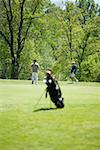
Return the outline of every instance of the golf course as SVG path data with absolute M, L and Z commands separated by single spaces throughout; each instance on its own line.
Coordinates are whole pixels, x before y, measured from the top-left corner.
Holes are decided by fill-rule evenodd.
M 61 89 L 64 100 L 65 107 L 61 109 L 57 109 L 54 105 L 50 100 L 49 95 L 45 99 L 45 88 L 46 88 L 45 84 L 39 81 L 38 85 L 32 85 L 30 80 L 0 80 L 0 150 L 100 150 L 100 144 L 99 142 L 100 138 L 100 116 L 99 118 L 100 112 L 100 83 L 78 83 L 72 84 L 69 82 L 60 82 Z

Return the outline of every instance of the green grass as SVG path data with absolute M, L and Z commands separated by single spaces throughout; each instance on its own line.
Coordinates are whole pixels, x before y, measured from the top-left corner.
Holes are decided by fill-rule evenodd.
M 61 82 L 60 84 L 64 99 L 65 99 L 65 109 L 53 109 L 45 110 L 51 106 L 49 98 L 45 99 L 44 94 L 38 105 L 34 108 L 35 104 L 36 104 L 43 93 L 46 86 L 41 82 L 37 85 L 31 85 L 31 81 L 0 80 L 0 150 L 99 150 L 100 148 L 99 139 L 100 141 L 100 123 L 99 125 L 100 119 L 100 88 L 99 83 L 85 83 L 69 84 L 66 82 Z M 52 103 L 52 107 L 55 108 L 55 107 Z M 46 109 L 44 110 L 40 108 Z

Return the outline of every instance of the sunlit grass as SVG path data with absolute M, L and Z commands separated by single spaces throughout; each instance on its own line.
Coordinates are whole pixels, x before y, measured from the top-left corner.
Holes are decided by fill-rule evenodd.
M 100 88 L 99 84 L 93 83 L 84 83 L 70 84 L 66 82 L 60 82 L 62 93 L 65 100 L 65 109 L 53 109 L 47 110 L 51 107 L 51 103 L 48 96 L 46 100 L 44 91 L 46 86 L 41 82 L 37 85 L 31 85 L 31 81 L 0 80 L 0 150 L 99 150 L 100 146 L 99 142 L 100 138 L 100 126 L 99 122 L 100 122 L 99 116 L 100 112 Z M 55 107 L 52 103 L 52 108 L 56 108 Z

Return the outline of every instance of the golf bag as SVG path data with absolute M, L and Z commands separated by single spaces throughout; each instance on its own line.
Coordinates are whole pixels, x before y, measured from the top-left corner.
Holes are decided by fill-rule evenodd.
M 59 86 L 58 81 L 55 79 L 49 74 L 47 74 L 45 78 L 45 82 L 47 86 L 46 91 L 46 96 L 47 98 L 47 93 L 49 93 L 50 98 L 53 103 L 54 103 L 57 108 L 63 108 L 64 106 L 64 99 L 60 96 L 62 96 L 61 90 Z

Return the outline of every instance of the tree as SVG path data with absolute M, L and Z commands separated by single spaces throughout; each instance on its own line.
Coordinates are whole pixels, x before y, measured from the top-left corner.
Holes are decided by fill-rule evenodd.
M 63 31 L 61 36 L 62 38 L 62 42 L 59 44 L 63 46 L 61 46 L 56 53 L 58 64 L 56 61 L 56 66 L 59 66 L 59 71 L 63 72 L 61 69 L 61 68 L 67 72 L 69 73 L 68 69 L 69 69 L 70 64 L 68 64 L 68 60 L 70 63 L 72 59 L 76 60 L 79 71 L 78 72 L 78 77 L 81 81 L 82 78 L 81 78 L 83 74 L 82 73 L 84 69 L 82 63 L 91 55 L 95 55 L 95 53 L 99 53 L 99 30 L 100 32 L 99 23 L 99 16 L 98 9 L 93 0 L 89 1 L 85 0 L 85 1 L 80 0 L 78 4 L 78 2 L 76 4 L 70 3 L 71 2 L 66 3 L 66 9 L 61 11 L 63 12 L 62 13 L 57 15 L 59 20 L 60 20 Z
M 60 25 L 59 26 L 59 30 L 58 30 L 60 34 L 59 35 L 59 41 L 57 50 L 55 51 L 55 55 L 57 59 L 57 61 L 56 61 L 54 66 L 54 70 L 61 72 L 60 76 L 62 76 L 63 73 L 65 79 L 65 75 L 67 71 L 69 75 L 69 70 L 68 72 L 69 66 L 69 62 L 73 61 L 71 60 L 76 56 L 74 56 L 76 45 L 75 40 L 76 28 L 80 27 L 79 26 L 78 15 L 79 12 L 77 10 L 75 5 L 71 2 L 67 2 L 66 5 L 66 9 L 62 10 L 63 9 L 57 9 L 56 13 L 55 11 L 56 20 L 58 20 Z
M 77 46 L 76 53 L 77 53 L 77 57 L 76 57 L 78 61 L 79 69 L 79 79 L 81 80 L 83 66 L 82 63 L 84 63 L 85 59 L 87 59 L 89 55 L 94 55 L 99 52 L 98 50 L 99 46 L 98 43 L 99 29 L 100 29 L 98 25 L 99 20 L 100 20 L 98 16 L 99 14 L 98 12 L 99 8 L 98 8 L 99 6 L 95 4 L 94 0 L 77 0 L 77 7 L 78 7 L 80 11 L 80 15 L 78 19 L 79 19 L 80 24 L 82 33 L 82 36 L 80 36 L 80 42 Z M 92 46 L 95 45 L 97 46 Z
M 32 0 L 1 0 L 0 5 L 1 3 L 0 7 L 2 8 L 0 13 L 2 14 L 0 20 L 1 24 L 0 27 L 0 37 L 3 38 L 8 46 L 10 58 L 11 60 L 11 78 L 16 79 L 18 79 L 19 72 L 19 68 L 20 58 L 22 52 L 27 38 L 28 36 L 29 31 L 34 19 L 39 16 L 36 15 L 39 14 L 39 10 L 41 6 L 42 2 L 41 0 L 36 0 L 30 1 Z

